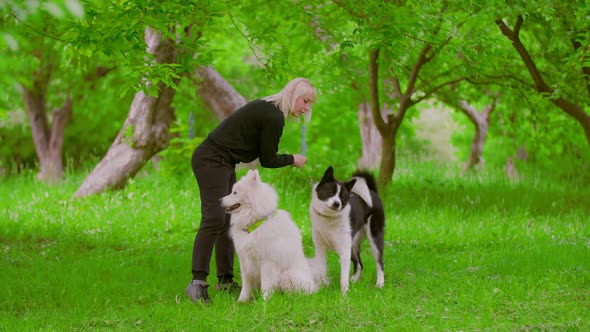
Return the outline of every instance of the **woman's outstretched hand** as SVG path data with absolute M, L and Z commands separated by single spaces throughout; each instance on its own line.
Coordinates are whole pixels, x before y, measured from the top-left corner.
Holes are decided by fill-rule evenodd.
M 294 159 L 293 165 L 299 168 L 305 166 L 306 162 L 307 164 L 307 159 L 305 156 L 298 154 L 295 154 L 293 155 Z

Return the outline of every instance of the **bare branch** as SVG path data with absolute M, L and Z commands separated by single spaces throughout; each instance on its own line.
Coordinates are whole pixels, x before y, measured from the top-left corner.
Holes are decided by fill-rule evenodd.
M 498 81 L 505 80 L 509 80 L 517 82 L 522 85 L 528 88 L 533 88 L 534 90 L 534 84 L 533 86 L 530 82 L 520 78 L 513 75 L 481 75 L 484 77 L 491 79 L 491 81 L 474 80 L 474 79 L 469 78 L 467 81 L 474 84 L 494 84 L 502 86 L 504 86 L 503 84 L 498 82 Z
M 449 76 L 454 72 L 456 68 L 459 68 L 463 66 L 463 64 L 459 64 L 454 67 L 437 75 L 431 76 L 428 77 L 430 78 L 427 83 L 426 80 L 421 77 L 420 81 L 425 83 L 420 86 L 416 86 L 416 90 L 426 90 L 430 83 L 434 82 L 438 80 L 443 77 Z
M 397 77 L 393 77 L 392 80 L 394 86 L 394 90 L 397 98 L 399 98 L 402 94 L 400 83 Z
M 538 92 L 551 94 L 552 90 L 546 83 L 542 77 L 534 61 L 520 40 L 516 29 L 520 29 L 522 22 L 522 18 L 520 15 L 515 27 L 515 31 L 510 30 L 510 29 L 503 20 L 500 19 L 496 20 L 496 23 L 499 27 L 502 33 L 512 42 L 513 46 L 522 59 L 530 74 L 533 79 L 536 88 Z
M 517 20 L 515 24 L 514 31 L 515 36 L 518 38 L 522 24 L 523 24 L 523 19 L 522 15 L 518 15 Z
M 484 108 L 482 112 L 482 114 L 487 122 L 488 120 L 489 122 L 489 117 L 492 112 L 494 111 L 498 103 L 499 98 L 500 94 L 501 93 L 497 92 L 493 94 L 489 91 L 488 90 L 488 95 L 493 98 L 491 104 L 487 104 Z
M 228 15 L 232 24 L 235 28 L 244 38 L 248 43 L 248 45 L 256 59 L 262 64 L 266 63 L 259 57 L 258 52 L 265 54 L 269 57 L 269 54 L 254 44 L 250 37 L 245 34 L 242 29 L 240 29 L 233 16 L 230 9 L 229 4 L 228 5 L 226 2 Z
M 65 40 L 57 38 L 37 29 L 30 25 L 24 22 L 11 10 L 10 11 L 10 12 L 12 15 L 18 22 L 32 31 L 38 34 L 42 35 L 51 39 L 64 42 Z
M 413 104 L 417 104 L 433 95 L 436 92 L 442 88 L 446 86 L 453 85 L 458 83 L 464 80 L 467 80 L 467 77 L 459 77 L 459 78 L 442 83 L 436 86 L 428 92 L 424 92 L 424 95 L 413 101 Z
M 377 48 L 372 50 L 370 54 L 369 68 L 370 82 L 369 86 L 371 99 L 371 105 L 373 117 L 375 125 L 383 137 L 386 131 L 386 125 L 381 115 L 381 107 L 379 99 L 378 78 L 378 65 L 379 51 L 381 51 Z
M 431 50 L 431 45 L 425 45 L 420 53 L 412 70 L 409 77 L 408 85 L 405 93 L 411 95 L 414 91 L 415 86 L 418 76 L 418 74 L 421 69 L 428 61 L 427 54 Z
M 586 81 L 586 85 L 587 91 L 590 97 L 590 67 L 583 65 L 582 66 L 582 70 L 583 76 Z M 574 50 L 578 51 L 579 49 L 583 47 L 581 43 L 574 39 L 571 40 L 572 44 L 574 48 Z M 586 57 L 587 59 L 587 54 L 584 54 L 581 60 Z M 590 48 L 590 46 L 586 45 L 585 48 Z
M 550 96 L 549 101 L 558 107 L 563 111 L 577 120 L 584 129 L 587 141 L 590 145 L 590 118 L 581 105 L 573 103 L 562 96 L 551 96 L 554 94 L 554 90 L 545 82 L 531 56 L 519 38 L 517 33 L 521 27 L 523 21 L 521 16 L 519 16 L 513 33 L 502 19 L 499 19 L 495 21 L 504 35 L 511 41 L 513 46 L 521 58 L 534 82 L 537 92 L 545 96 Z

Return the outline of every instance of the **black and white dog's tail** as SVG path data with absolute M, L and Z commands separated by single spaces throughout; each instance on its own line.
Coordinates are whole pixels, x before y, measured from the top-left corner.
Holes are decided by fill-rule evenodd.
M 373 204 L 371 196 L 371 191 L 378 193 L 377 189 L 377 185 L 374 177 L 369 171 L 363 170 L 357 170 L 352 175 L 351 179 L 357 179 L 351 191 L 359 196 L 366 202 L 369 207 L 373 207 Z

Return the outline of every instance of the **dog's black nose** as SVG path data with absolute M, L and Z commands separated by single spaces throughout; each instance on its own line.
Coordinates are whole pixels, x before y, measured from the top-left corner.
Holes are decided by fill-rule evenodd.
M 335 209 L 339 209 L 341 204 L 339 201 L 334 202 L 332 204 L 332 208 Z

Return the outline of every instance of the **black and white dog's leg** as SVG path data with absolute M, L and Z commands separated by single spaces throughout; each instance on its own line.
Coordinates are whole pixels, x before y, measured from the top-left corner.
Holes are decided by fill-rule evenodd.
M 384 241 L 384 233 L 383 229 L 376 229 L 369 227 L 367 234 L 371 248 L 372 254 L 375 260 L 376 266 L 376 287 L 382 288 L 384 284 L 384 267 L 383 263 Z M 371 226 L 371 221 L 369 221 L 369 226 Z
M 362 261 L 360 255 L 360 246 L 362 241 L 364 237 L 363 231 L 359 231 L 355 236 L 352 241 L 352 248 L 351 257 L 353 270 L 353 274 L 351 280 L 354 282 L 358 281 L 361 275 L 363 268 Z
M 314 244 L 315 248 L 315 257 L 309 259 L 310 267 L 315 281 L 320 285 L 329 285 L 330 281 L 327 275 L 327 244 L 325 241 L 321 240 L 321 236 L 314 234 L 313 239 Z

